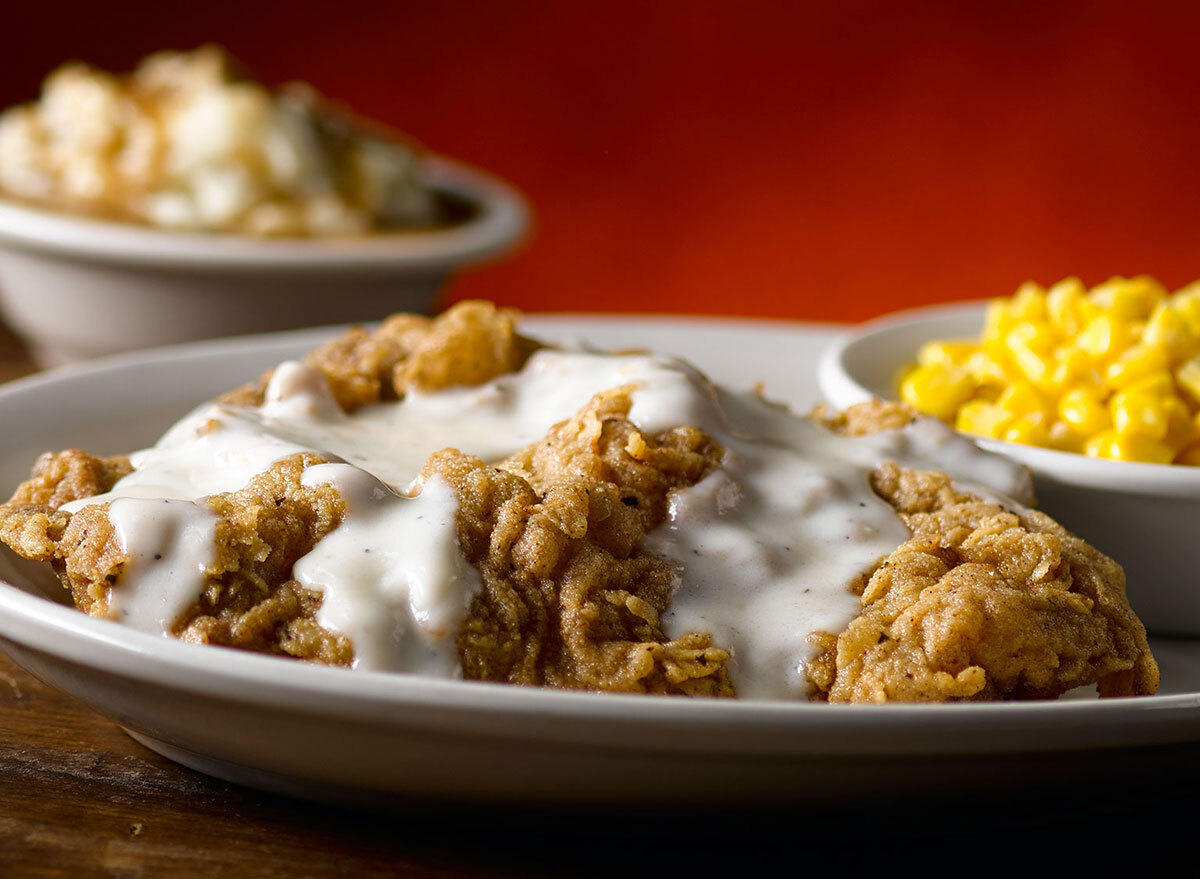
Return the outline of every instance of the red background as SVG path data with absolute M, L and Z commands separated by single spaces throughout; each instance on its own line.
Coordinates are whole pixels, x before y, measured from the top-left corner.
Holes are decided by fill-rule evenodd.
M 687 312 L 850 320 L 921 303 L 1009 293 L 1026 277 L 1048 282 L 1073 273 L 1093 283 L 1115 273 L 1152 272 L 1176 286 L 1200 276 L 1200 3 L 933 3 L 830 2 L 763 4 L 697 2 L 468 4 L 443 2 L 121 3 L 61 2 L 11 6 L 0 76 L 0 105 L 32 98 L 47 70 L 71 56 L 122 70 L 153 49 L 221 42 L 268 82 L 305 78 L 329 96 L 413 134 L 431 148 L 491 169 L 524 189 L 538 213 L 535 234 L 520 255 L 459 280 L 448 297 L 482 296 L 532 309 Z

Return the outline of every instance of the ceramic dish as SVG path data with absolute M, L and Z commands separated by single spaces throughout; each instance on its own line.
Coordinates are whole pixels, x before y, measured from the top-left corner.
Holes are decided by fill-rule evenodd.
M 0 298 L 9 324 L 28 341 L 38 362 L 49 365 L 150 346 L 221 336 L 375 319 L 400 311 L 425 311 L 452 273 L 510 250 L 523 238 L 530 220 L 524 202 L 514 189 L 493 177 L 444 158 L 428 158 L 425 165 L 431 187 L 475 208 L 466 220 L 444 229 L 374 234 L 348 239 L 268 239 L 229 235 L 180 233 L 47 211 L 0 199 Z
M 1040 508 L 1116 559 L 1126 570 L 1130 602 L 1152 632 L 1200 635 L 1200 543 L 1195 538 L 1195 523 L 1200 515 L 1200 468 L 1100 460 L 1081 455 L 988 439 L 977 439 L 982 446 L 1026 464 L 1033 471 Z M 840 408 L 874 396 L 895 400 L 900 372 L 913 361 L 921 344 L 932 339 L 977 337 L 984 323 L 984 303 L 914 310 L 867 323 L 838 338 L 822 355 L 818 369 L 819 387 L 827 400 Z
M 1018 776 L 1043 778 L 1107 773 L 1115 754 L 1155 745 L 1200 741 L 1200 644 L 1159 640 L 1154 644 L 1163 669 L 1163 694 L 1150 698 L 995 704 L 852 706 L 760 701 L 718 701 L 564 692 L 336 669 L 157 638 L 85 615 L 64 604 L 64 591 L 5 554 L 0 589 L 0 645 L 20 665 L 119 722 L 147 746 L 186 765 L 233 781 L 302 795 L 363 800 L 402 797 L 561 803 L 711 804 L 833 801 L 876 795 L 883 789 L 894 795 L 1006 784 Z M 147 443 L 193 404 L 286 357 L 308 350 L 328 333 L 308 332 L 198 344 L 111 359 L 103 364 L 69 368 L 0 387 L 0 417 L 8 427 L 0 439 L 0 478 L 7 487 L 20 479 L 36 451 L 74 444 L 105 454 Z M 791 324 L 641 319 L 530 319 L 525 326 L 542 338 L 584 337 L 601 346 L 647 346 L 693 358 L 724 382 L 742 386 L 764 378 L 768 393 L 803 409 L 816 400 L 816 355 L 833 336 L 830 328 Z

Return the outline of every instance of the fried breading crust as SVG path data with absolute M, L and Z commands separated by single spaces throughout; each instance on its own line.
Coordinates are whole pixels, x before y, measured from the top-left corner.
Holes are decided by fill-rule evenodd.
M 71 501 L 93 496 L 111 490 L 117 481 L 133 471 L 128 457 L 123 455 L 104 458 L 96 457 L 77 449 L 72 449 L 57 453 L 44 453 L 34 463 L 29 479 L 21 484 L 10 499 L 10 503 L 26 503 L 56 508 Z
M 91 529 L 93 515 L 73 516 L 57 508 L 71 501 L 91 497 L 111 490 L 118 480 L 132 471 L 128 456 L 101 458 L 76 449 L 56 453 L 44 453 L 35 462 L 29 479 L 18 487 L 9 501 L 0 506 L 0 540 L 26 559 L 51 563 L 73 596 L 76 605 L 86 612 L 103 614 L 107 608 L 105 587 L 75 574 L 75 565 L 69 558 L 74 547 L 85 546 L 87 554 L 105 558 L 101 580 L 119 575 L 123 556 L 115 541 L 110 540 L 111 528 L 106 518 Z
M 903 468 L 889 462 L 871 474 L 872 489 L 895 508 L 914 535 L 879 565 L 861 596 L 862 611 L 842 634 L 817 636 L 822 652 L 809 671 L 816 687 L 831 700 L 862 702 L 1053 698 L 1073 688 L 1096 683 L 1103 696 L 1151 694 L 1156 691 L 1160 677 L 1143 626 L 1127 603 L 1122 567 L 1041 513 L 989 502 L 955 487 L 945 474 Z M 867 433 L 879 425 L 894 426 L 903 416 L 903 406 L 876 403 L 861 405 L 825 422 L 840 432 Z
M 288 655 L 329 664 L 348 665 L 354 657 L 350 639 L 319 626 L 315 620 L 323 595 L 305 588 L 291 577 L 293 564 L 343 521 L 345 501 L 330 484 L 303 485 L 301 479 L 305 468 L 328 461 L 319 455 L 299 454 L 282 459 L 254 478 L 241 490 L 209 497 L 207 503 L 217 517 L 215 563 L 206 571 L 208 585 L 202 597 L 173 625 L 173 633 L 185 640 Z
M 175 621 L 171 632 L 184 640 L 237 647 L 260 652 L 281 653 L 333 664 L 347 665 L 354 658 L 349 639 L 319 627 L 314 620 L 322 597 L 291 579 L 292 564 L 342 521 L 344 502 L 330 486 L 304 487 L 299 480 L 305 468 L 327 460 L 317 455 L 294 455 L 277 462 L 239 491 L 202 500 L 217 517 L 215 561 L 206 572 L 208 585 L 201 599 Z M 97 495 L 112 488 L 112 474 L 128 467 L 73 451 L 39 459 L 34 478 L 20 487 L 12 501 L 0 506 L 0 538 L 22 557 L 51 563 L 81 611 L 107 617 L 112 589 L 120 589 L 120 577 L 127 560 L 108 514 L 109 504 L 88 505 L 73 515 L 43 504 L 25 503 L 21 497 L 62 497 L 62 502 Z M 79 474 L 108 474 L 90 481 Z M 52 484 L 54 474 L 62 480 Z
M 480 301 L 466 301 L 433 319 L 411 314 L 398 314 L 386 319 L 374 332 L 358 326 L 312 351 L 303 361 L 326 375 L 335 398 L 343 410 L 349 413 L 366 404 L 401 398 L 409 389 L 430 391 L 455 385 L 478 385 L 506 372 L 518 371 L 529 356 L 542 345 L 516 332 L 517 312 Z M 269 371 L 256 381 L 223 395 L 220 400 L 234 405 L 257 406 L 263 402 L 265 390 L 273 371 Z
M 836 411 L 823 404 L 814 407 L 809 416 L 837 434 L 848 436 L 861 436 L 886 430 L 900 429 L 906 426 L 919 416 L 917 412 L 905 404 L 876 399 L 849 407 L 841 411 Z
M 726 665 L 730 654 L 713 646 L 709 635 L 697 632 L 669 641 L 658 624 L 676 582 L 671 564 L 639 549 L 643 536 L 666 518 L 669 491 L 693 484 L 717 466 L 724 451 L 702 431 L 682 426 L 649 438 L 627 420 L 631 402 L 626 388 L 599 394 L 576 417 L 551 429 L 545 439 L 493 468 L 452 450 L 433 456 L 425 470 L 446 477 L 459 496 L 459 544 L 482 575 L 484 588 L 474 601 L 458 642 L 465 677 L 572 688 L 733 696 Z

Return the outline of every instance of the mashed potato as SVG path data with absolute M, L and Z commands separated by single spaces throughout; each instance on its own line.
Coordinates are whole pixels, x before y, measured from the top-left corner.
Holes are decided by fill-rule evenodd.
M 437 197 L 421 180 L 419 156 L 414 147 L 389 135 L 369 134 L 361 124 L 324 106 L 312 91 L 295 85 L 275 95 L 257 83 L 235 76 L 229 59 L 217 48 L 207 47 L 189 53 L 165 52 L 148 57 L 129 76 L 117 76 L 77 63 L 65 65 L 46 78 L 40 100 L 0 113 L 0 192 L 16 198 L 61 209 L 139 222 L 167 229 L 260 235 L 356 235 L 382 229 L 427 227 L 441 221 Z

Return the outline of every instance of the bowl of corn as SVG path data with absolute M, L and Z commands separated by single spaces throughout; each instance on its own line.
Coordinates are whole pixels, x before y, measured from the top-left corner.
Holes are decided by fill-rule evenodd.
M 1028 465 L 1033 473 L 1040 507 L 1120 562 L 1126 569 L 1130 601 L 1151 630 L 1166 634 L 1200 635 L 1200 548 L 1193 524 L 1200 515 L 1200 281 L 1172 293 L 1151 277 L 1115 278 L 1089 289 L 1074 277 L 1045 288 L 1028 282 L 1009 298 L 919 309 L 871 321 L 842 336 L 823 354 L 817 375 L 823 395 L 839 408 L 872 397 L 901 400 L 968 433 L 982 446 Z

